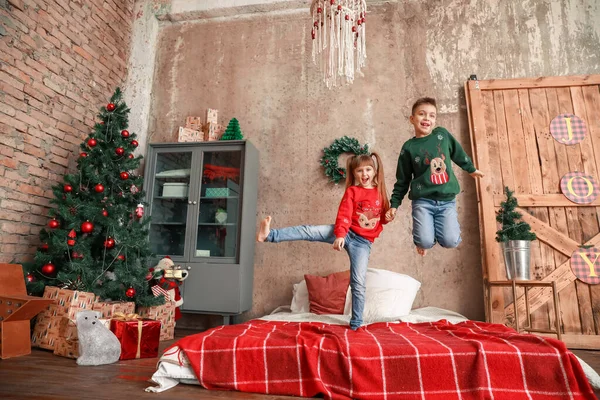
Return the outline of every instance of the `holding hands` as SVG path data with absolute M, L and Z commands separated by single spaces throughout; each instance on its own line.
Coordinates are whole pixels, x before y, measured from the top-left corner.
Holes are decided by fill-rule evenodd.
M 396 208 L 391 208 L 385 213 L 386 221 L 390 222 L 391 221 L 395 218 L 397 210 Z

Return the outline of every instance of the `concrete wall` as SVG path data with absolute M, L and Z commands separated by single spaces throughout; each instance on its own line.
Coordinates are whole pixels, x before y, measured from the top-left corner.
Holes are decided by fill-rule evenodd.
M 79 145 L 91 130 L 100 107 L 106 104 L 116 87 L 123 84 L 126 75 L 131 31 L 133 24 L 133 0 L 68 1 L 64 0 L 0 0 L 0 147 L 0 262 L 23 261 L 35 254 L 40 229 L 47 224 L 50 199 L 54 198 L 51 187 L 58 182 L 62 182 L 64 174 L 75 170 Z
M 470 143 L 462 84 L 473 73 L 481 79 L 600 73 L 600 4 L 594 0 L 550 1 L 456 1 L 436 1 L 403 1 L 372 4 L 367 19 L 368 67 L 352 86 L 327 90 L 311 60 L 310 23 L 307 10 L 297 12 L 277 2 L 271 12 L 233 14 L 225 10 L 218 13 L 199 4 L 194 11 L 175 1 L 165 6 L 159 33 L 148 136 L 148 142 L 176 141 L 176 131 L 188 115 L 203 115 L 207 107 L 219 109 L 222 123 L 236 116 L 246 137 L 260 149 L 261 161 L 258 219 L 271 214 L 277 227 L 303 223 L 316 224 L 332 223 L 344 188 L 328 183 L 318 162 L 323 148 L 342 135 L 353 136 L 381 154 L 386 171 L 388 188 L 392 188 L 397 157 L 403 142 L 413 135 L 407 121 L 413 100 L 423 95 L 435 96 L 439 102 L 438 123 L 449 128 L 470 154 Z M 406 273 L 423 282 L 415 306 L 437 306 L 454 310 L 474 319 L 483 318 L 481 260 L 475 186 L 468 174 L 456 169 L 463 192 L 458 197 L 458 210 L 464 241 L 456 250 L 434 248 L 424 259 L 416 255 L 411 235 L 410 202 L 403 203 L 396 222 L 388 226 L 373 247 L 370 266 Z M 261 315 L 291 300 L 291 286 L 307 273 L 322 275 L 348 268 L 347 256 L 322 243 L 259 244 L 255 257 L 254 307 L 243 319 Z M 480 166 L 488 174 L 496 173 Z

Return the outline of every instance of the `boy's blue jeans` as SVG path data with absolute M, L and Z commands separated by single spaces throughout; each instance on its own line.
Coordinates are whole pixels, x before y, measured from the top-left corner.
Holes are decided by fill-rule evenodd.
M 352 296 L 352 316 L 350 322 L 350 327 L 354 330 L 361 326 L 365 302 L 366 280 L 366 275 L 372 242 L 349 230 L 345 238 L 345 243 L 344 247 L 348 254 L 350 259 L 350 284 Z M 272 229 L 266 239 L 267 242 L 277 242 L 303 240 L 310 241 L 323 242 L 333 244 L 336 238 L 334 234 L 334 225 L 302 225 L 278 229 Z
M 446 201 L 441 201 L 421 198 L 412 201 L 413 231 L 413 239 L 416 246 L 425 249 L 431 249 L 437 241 L 442 247 L 449 248 L 457 247 L 461 240 L 460 226 L 458 222 L 456 207 L 456 200 Z

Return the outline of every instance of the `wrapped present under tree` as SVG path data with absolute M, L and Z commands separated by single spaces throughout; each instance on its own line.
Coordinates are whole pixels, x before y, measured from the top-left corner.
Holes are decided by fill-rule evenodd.
M 159 345 L 161 330 L 161 322 L 156 320 L 142 318 L 137 314 L 126 314 L 118 313 L 111 318 L 110 328 L 121 344 L 121 353 L 120 360 L 124 360 L 142 358 L 153 358 L 158 356 Z
M 55 350 L 56 341 L 59 337 L 59 328 L 61 317 L 74 320 L 78 312 L 84 310 L 91 310 L 96 297 L 94 293 L 71 290 L 50 286 L 46 286 L 44 290 L 43 298 L 53 300 L 52 304 L 48 305 L 45 311 L 38 315 L 31 340 L 31 345 L 51 350 Z
M 143 318 L 156 320 L 161 322 L 161 330 L 160 339 L 161 341 L 174 339 L 175 317 L 176 304 L 172 301 L 168 301 L 164 304 L 159 306 L 145 307 L 138 307 L 138 315 Z

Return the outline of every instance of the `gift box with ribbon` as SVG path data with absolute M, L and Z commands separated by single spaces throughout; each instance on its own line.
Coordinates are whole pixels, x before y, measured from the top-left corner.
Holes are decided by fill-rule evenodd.
M 59 336 L 58 328 L 60 320 L 63 316 L 74 321 L 76 315 L 79 311 L 92 309 L 96 295 L 94 293 L 61 289 L 57 287 L 46 286 L 44 291 L 43 298 L 56 300 L 52 304 L 48 305 L 47 309 L 38 315 L 31 340 L 31 345 L 54 351 L 56 340 Z
M 167 301 L 163 305 L 147 307 L 138 307 L 137 311 L 140 316 L 160 321 L 162 325 L 160 339 L 161 341 L 174 339 L 175 318 L 176 305 L 174 301 Z
M 102 319 L 110 318 L 117 313 L 127 314 L 134 313 L 135 309 L 135 303 L 133 302 L 112 301 L 104 302 L 96 301 L 98 302 L 93 303 L 92 308 L 95 311 L 99 311 Z
M 153 358 L 158 357 L 158 353 L 161 328 L 161 322 L 155 320 L 142 318 L 137 314 L 129 313 L 131 314 L 115 313 L 111 320 L 110 330 L 115 334 L 121 344 L 121 353 L 120 360 L 136 359 L 141 358 Z

